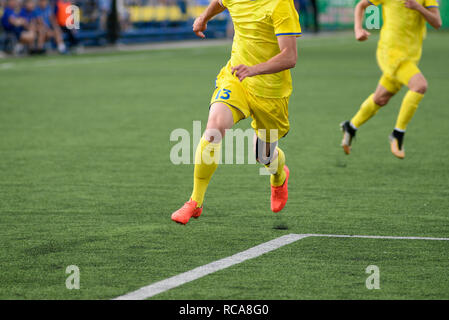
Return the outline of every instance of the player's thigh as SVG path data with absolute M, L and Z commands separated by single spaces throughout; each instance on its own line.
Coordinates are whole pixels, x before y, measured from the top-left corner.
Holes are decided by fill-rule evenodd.
M 396 78 L 403 84 L 407 86 L 410 90 L 422 93 L 425 93 L 427 89 L 427 81 L 415 62 L 407 60 L 403 62 L 399 67 L 396 73 Z
M 260 139 L 266 142 L 275 142 L 286 135 L 290 128 L 288 112 L 288 105 L 289 97 L 281 98 L 264 98 L 251 95 L 250 101 L 251 115 L 253 119 L 251 124 L 257 135 Z
M 250 114 L 247 98 L 246 90 L 238 79 L 231 74 L 225 67 L 221 71 L 217 78 L 216 82 L 216 86 L 211 98 L 210 103 L 211 106 L 217 103 L 223 104 L 228 106 L 232 113 L 233 117 L 235 123 L 249 116 Z
M 223 138 L 226 130 L 231 128 L 233 125 L 246 117 L 244 113 L 240 110 L 245 109 L 246 99 L 243 94 L 238 94 L 236 88 L 228 83 L 224 83 L 216 88 L 212 96 L 211 101 L 208 122 L 206 132 L 206 138 L 212 134 L 217 135 L 217 132 L 211 132 L 214 131 L 218 131 Z
M 384 74 L 381 78 L 375 91 L 373 99 L 375 103 L 381 106 L 386 105 L 393 96 L 401 89 L 402 85 L 401 83 L 392 77 Z

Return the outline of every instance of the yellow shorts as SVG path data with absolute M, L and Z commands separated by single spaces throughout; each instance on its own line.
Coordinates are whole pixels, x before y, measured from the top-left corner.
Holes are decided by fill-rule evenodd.
M 407 86 L 411 78 L 415 75 L 422 72 L 418 67 L 416 62 L 409 60 L 402 60 L 394 56 L 391 52 L 388 54 L 382 54 L 382 51 L 378 51 L 377 57 L 379 66 L 383 73 L 379 83 L 384 87 L 391 93 L 396 93 L 400 90 L 403 85 Z
M 290 126 L 288 116 L 288 107 L 289 97 L 281 98 L 268 98 L 256 96 L 249 92 L 238 79 L 224 66 L 217 77 L 216 88 L 211 99 L 210 105 L 216 102 L 220 102 L 229 106 L 234 118 L 235 123 L 250 116 L 253 120 L 251 124 L 259 138 L 267 142 L 274 142 L 283 137 L 288 133 Z

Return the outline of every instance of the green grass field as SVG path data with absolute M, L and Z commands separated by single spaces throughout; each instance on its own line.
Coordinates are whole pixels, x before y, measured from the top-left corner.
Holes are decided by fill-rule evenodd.
M 340 147 L 339 122 L 350 118 L 362 102 L 374 89 L 380 75 L 375 59 L 376 36 L 367 43 L 358 43 L 349 36 L 299 39 L 299 61 L 293 73 L 294 93 L 290 101 L 291 132 L 281 141 L 291 172 L 289 203 L 279 216 L 270 211 L 268 177 L 258 175 L 259 165 L 221 165 L 208 189 L 203 216 L 183 227 L 170 221 L 170 214 L 186 201 L 191 192 L 193 165 L 172 165 L 169 158 L 171 146 L 169 135 L 176 128 L 192 129 L 192 120 L 201 120 L 204 128 L 216 74 L 229 57 L 230 46 L 46 58 L 6 59 L 0 61 L 0 299 L 108 299 L 236 253 L 288 233 L 309 233 L 449 237 L 449 119 L 448 34 L 430 33 L 426 42 L 421 68 L 429 81 L 429 90 L 409 128 L 406 139 L 407 158 L 402 161 L 391 156 L 387 137 L 394 125 L 404 89 L 371 121 L 360 130 L 351 156 L 345 156 Z M 218 272 L 158 295 L 153 299 L 449 299 L 449 241 L 307 238 L 257 258 Z M 69 264 L 80 267 L 81 290 L 66 290 L 66 268 Z M 380 270 L 380 290 L 367 290 L 365 267 L 376 264 Z M 239 123 L 240 128 L 249 128 L 250 119 Z M 278 225 L 288 226 L 288 230 L 279 230 Z

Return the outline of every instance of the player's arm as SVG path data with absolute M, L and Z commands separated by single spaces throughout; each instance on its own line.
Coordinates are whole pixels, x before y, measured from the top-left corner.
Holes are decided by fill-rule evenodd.
M 437 29 L 441 28 L 442 24 L 442 22 L 439 8 L 437 7 L 433 7 L 427 8 L 420 4 L 414 0 L 405 0 L 405 6 L 410 9 L 415 10 L 421 13 L 425 19 L 430 25 L 436 29 Z
M 197 36 L 201 38 L 205 38 L 205 36 L 203 32 L 207 29 L 207 23 L 216 15 L 224 11 L 225 9 L 226 8 L 222 5 L 221 0 L 212 0 L 209 5 L 205 10 L 194 22 L 193 27 L 193 31 Z
M 243 81 L 246 77 L 250 77 L 258 75 L 267 74 L 271 74 L 280 72 L 289 69 L 294 68 L 296 64 L 297 60 L 297 47 L 296 36 L 278 36 L 278 42 L 280 50 L 280 53 L 263 63 L 258 64 L 253 66 L 247 66 L 242 64 L 232 68 L 232 73 L 238 77 L 240 81 Z
M 367 40 L 370 34 L 368 31 L 363 28 L 363 21 L 365 13 L 366 8 L 372 4 L 367 0 L 362 0 L 356 5 L 354 13 L 354 26 L 355 38 L 359 41 L 363 41 Z

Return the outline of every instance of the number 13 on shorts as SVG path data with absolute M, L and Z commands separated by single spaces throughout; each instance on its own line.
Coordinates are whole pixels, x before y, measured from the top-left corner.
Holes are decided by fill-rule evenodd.
M 230 97 L 231 90 L 225 89 L 224 88 L 219 90 L 218 89 L 217 95 L 216 93 L 215 99 L 219 99 L 228 100 Z

